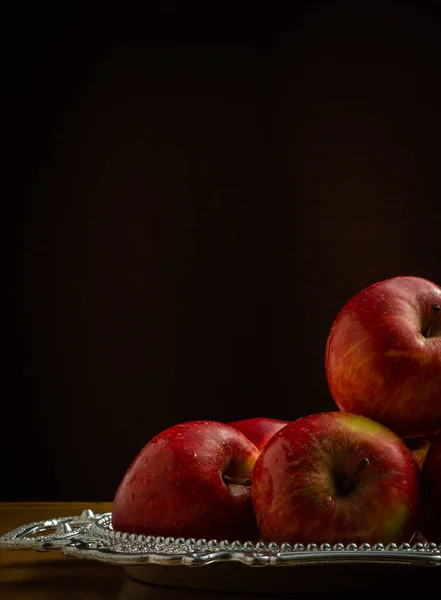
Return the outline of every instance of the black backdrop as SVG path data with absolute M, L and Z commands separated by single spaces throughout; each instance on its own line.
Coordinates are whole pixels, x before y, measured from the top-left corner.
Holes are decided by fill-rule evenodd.
M 441 117 L 440 65 L 441 23 L 438 2 L 391 3 L 297 2 L 288 10 L 277 3 L 222 3 L 217 9 L 170 1 L 152 4 L 143 14 L 93 15 L 81 10 L 39 8 L 6 17 L 4 88 L 8 162 L 4 182 L 12 219 L 3 221 L 12 276 L 4 288 L 15 309 L 6 313 L 4 373 L 1 430 L 2 479 L 0 500 L 109 500 L 133 456 L 152 435 L 176 422 L 201 418 L 226 421 L 260 415 L 288 419 L 335 407 L 327 388 L 323 363 L 324 347 L 333 318 L 349 297 L 370 283 L 399 274 L 416 274 L 441 283 L 439 180 Z

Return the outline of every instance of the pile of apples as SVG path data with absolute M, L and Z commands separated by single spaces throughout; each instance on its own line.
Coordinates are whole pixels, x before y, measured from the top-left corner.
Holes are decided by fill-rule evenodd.
M 112 521 L 114 529 L 131 533 L 180 538 L 300 543 L 404 543 L 418 538 L 441 544 L 441 287 L 425 279 L 402 276 L 376 283 L 359 292 L 343 307 L 332 325 L 326 345 L 325 368 L 330 391 L 338 407 L 335 411 L 312 414 L 290 422 L 269 418 L 253 418 L 227 424 L 213 421 L 193 421 L 172 426 L 150 440 L 134 460 L 119 485 L 113 504 Z

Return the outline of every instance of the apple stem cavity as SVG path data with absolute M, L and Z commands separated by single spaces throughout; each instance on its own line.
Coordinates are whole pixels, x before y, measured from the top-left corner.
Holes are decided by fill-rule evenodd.
M 252 483 L 252 479 L 236 479 L 224 473 L 223 478 L 223 479 L 226 485 L 241 485 L 245 486 L 250 487 Z
M 355 486 L 357 478 L 366 467 L 371 463 L 367 457 L 363 457 L 355 469 L 353 473 L 346 477 L 346 479 L 342 482 L 341 486 L 341 490 L 344 495 L 351 492 Z
M 431 305 L 431 312 L 429 318 L 426 328 L 422 331 L 423 336 L 427 338 L 430 337 L 430 334 L 436 318 L 441 309 L 441 308 L 440 304 L 436 303 Z

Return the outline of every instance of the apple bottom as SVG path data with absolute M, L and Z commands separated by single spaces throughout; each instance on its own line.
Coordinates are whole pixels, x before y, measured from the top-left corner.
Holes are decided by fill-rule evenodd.
M 113 521 L 114 529 L 123 532 L 166 537 L 183 538 L 227 540 L 237 539 L 254 541 L 258 539 L 258 531 L 253 512 L 251 499 L 249 491 L 239 486 L 228 486 L 227 492 L 214 495 L 204 490 L 202 486 L 194 496 L 190 494 L 185 501 L 172 496 L 168 499 L 146 500 L 140 494 L 138 502 L 132 500 L 132 505 L 116 502 L 115 507 L 116 512 Z M 219 487 L 224 484 L 219 480 Z M 126 515 L 120 516 L 121 510 Z
M 397 376 L 389 375 L 390 380 L 395 382 L 390 387 L 385 384 L 383 388 L 369 385 L 365 383 L 375 370 L 374 366 L 362 370 L 352 378 L 356 381 L 355 386 L 350 380 L 347 374 L 352 370 L 349 359 L 346 364 L 346 373 L 337 384 L 329 378 L 329 386 L 335 402 L 339 409 L 351 413 L 358 413 L 381 423 L 395 432 L 403 438 L 418 437 L 428 437 L 441 431 L 441 377 L 433 384 L 433 388 L 437 384 L 436 391 L 424 394 L 424 388 L 430 388 L 429 384 L 423 387 L 416 378 L 412 381 L 409 375 L 409 381 L 400 381 Z M 412 389 L 414 390 L 412 400 L 404 400 Z M 435 380 L 429 372 L 426 376 L 426 381 Z M 396 407 L 403 407 L 399 415 Z M 353 357 L 357 363 L 363 360 Z M 363 398 L 369 399 L 364 403 Z
M 332 500 L 328 496 L 328 502 L 316 503 L 312 506 L 303 505 L 302 510 L 304 514 L 301 518 L 279 512 L 280 521 L 272 526 L 266 526 L 264 520 L 259 520 L 259 526 L 262 531 L 261 540 L 267 543 L 273 541 L 280 544 L 284 542 L 309 544 L 314 543 L 319 544 L 328 543 L 332 545 L 338 543 L 382 543 L 386 544 L 394 542 L 399 543 L 410 541 L 416 527 L 406 527 L 408 516 L 407 507 L 397 509 L 395 517 L 391 517 L 382 525 L 383 531 L 378 533 L 378 521 L 369 527 L 369 521 L 373 514 L 380 514 L 383 509 L 381 497 L 376 503 L 360 503 L 360 508 L 356 510 L 354 504 L 361 500 L 354 495 L 351 499 L 345 500 L 341 498 Z

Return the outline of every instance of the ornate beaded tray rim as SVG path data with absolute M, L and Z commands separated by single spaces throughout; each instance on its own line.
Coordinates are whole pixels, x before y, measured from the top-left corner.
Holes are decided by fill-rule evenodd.
M 219 562 L 236 562 L 253 567 L 335 564 L 356 564 L 371 563 L 392 565 L 441 566 L 441 544 L 429 543 L 376 545 L 362 544 L 309 545 L 269 544 L 247 542 L 164 538 L 123 533 L 112 530 L 111 513 L 95 514 L 90 510 L 86 510 L 78 517 L 66 517 L 31 523 L 19 527 L 0 537 L 0 548 L 6 549 L 46 551 L 57 550 L 66 555 L 125 566 L 153 564 L 157 565 L 199 567 Z

